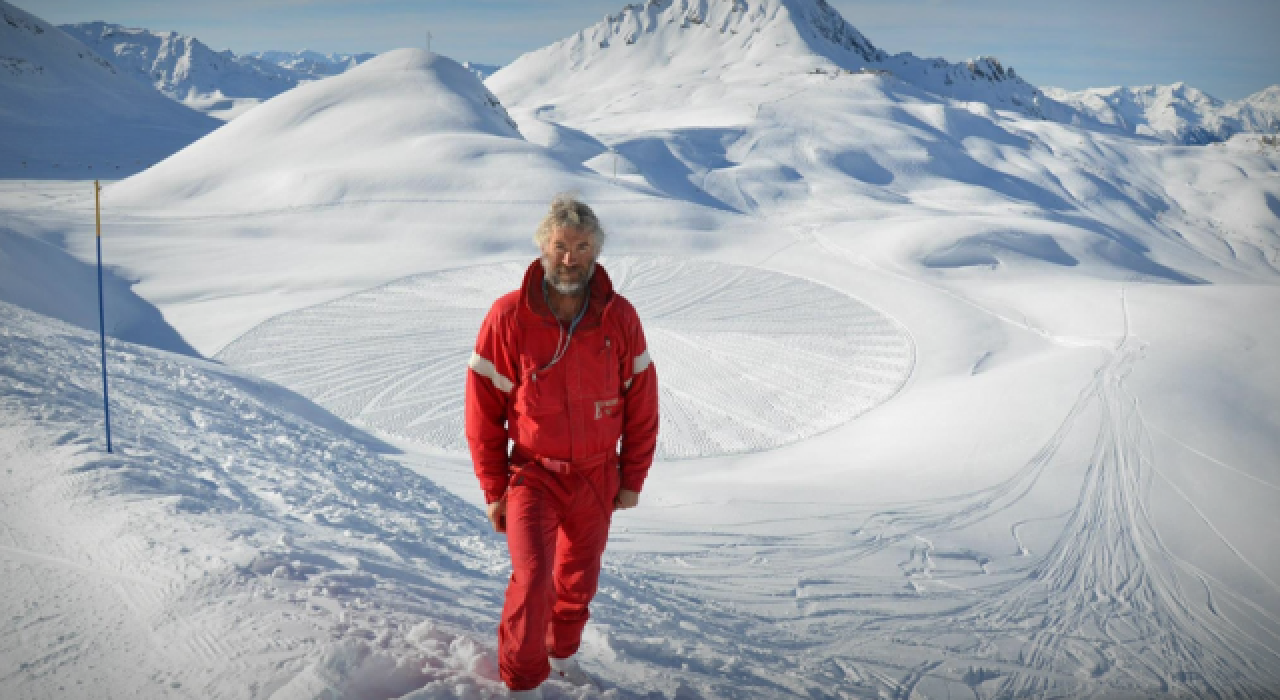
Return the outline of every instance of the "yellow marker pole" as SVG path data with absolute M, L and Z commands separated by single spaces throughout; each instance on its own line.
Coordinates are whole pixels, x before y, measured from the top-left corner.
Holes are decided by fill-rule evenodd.
M 99 181 L 94 180 L 95 196 L 95 211 L 99 308 L 100 324 L 100 340 L 104 403 L 104 415 L 106 431 L 106 442 L 108 454 L 112 452 L 108 392 L 108 382 L 105 347 L 105 318 L 103 296 L 103 282 L 101 236 L 100 189 Z

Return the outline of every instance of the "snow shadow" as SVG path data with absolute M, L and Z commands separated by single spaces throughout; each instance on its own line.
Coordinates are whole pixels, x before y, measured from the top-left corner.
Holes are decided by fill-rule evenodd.
M 526 134 L 526 139 L 540 144 L 563 162 L 572 166 L 579 166 L 591 159 L 609 150 L 608 146 L 586 132 L 543 118 L 554 113 L 554 107 L 545 106 L 535 110 L 534 115 L 539 122 L 534 127 L 544 132 L 540 134 Z
M 1181 284 L 1207 284 L 1204 279 L 1174 269 L 1156 262 L 1146 256 L 1151 250 L 1136 236 L 1127 234 L 1116 230 L 1095 219 L 1080 215 L 1061 215 L 1059 220 L 1072 226 L 1095 234 L 1102 239 L 1088 244 L 1088 250 L 1101 259 L 1118 267 L 1129 270 L 1137 274 Z
M 1051 235 L 1015 231 L 995 231 L 968 237 L 925 255 L 920 262 L 925 266 L 932 268 L 954 268 L 976 266 L 994 266 L 1002 264 L 1001 256 L 1011 254 L 1062 266 L 1070 267 L 1078 265 L 1078 260 L 1066 252 Z
M 81 262 L 57 246 L 7 229 L 0 228 L 0 299 L 42 315 L 49 316 L 91 331 L 99 331 L 97 271 L 95 266 Z M 164 318 L 159 310 L 132 290 L 133 282 L 120 278 L 107 266 L 103 275 L 103 293 L 107 334 L 121 340 L 194 357 L 201 357 Z
M 670 197 L 735 214 L 744 213 L 692 183 L 696 173 L 688 163 L 695 162 L 708 171 L 732 167 L 736 165 L 725 158 L 726 140 L 730 142 L 741 135 L 741 130 L 713 129 L 690 129 L 639 138 L 617 144 L 615 150 L 636 166 L 654 188 Z M 691 158 L 686 154 L 697 154 L 698 158 Z
M 873 158 L 864 151 L 844 151 L 831 156 L 831 165 L 849 177 L 856 179 L 871 185 L 884 186 L 891 185 L 895 178 L 894 174 L 882 166 Z

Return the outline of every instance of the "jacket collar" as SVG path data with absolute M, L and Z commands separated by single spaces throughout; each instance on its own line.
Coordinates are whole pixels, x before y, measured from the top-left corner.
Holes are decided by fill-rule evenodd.
M 604 312 L 613 300 L 615 294 L 611 280 L 603 266 L 597 261 L 595 270 L 588 284 L 588 307 L 585 315 L 579 325 L 580 329 L 591 328 L 600 324 Z M 520 307 L 540 319 L 554 323 L 556 320 L 543 295 L 542 284 L 545 274 L 540 258 L 536 258 L 527 269 L 522 286 Z

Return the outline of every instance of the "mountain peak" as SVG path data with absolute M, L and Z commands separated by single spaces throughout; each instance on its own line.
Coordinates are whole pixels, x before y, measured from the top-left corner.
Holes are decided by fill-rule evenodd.
M 548 47 L 524 55 L 486 81 L 509 107 L 531 98 L 544 101 L 585 90 L 643 88 L 661 82 L 676 86 L 712 82 L 747 84 L 809 74 L 873 73 L 887 80 L 898 79 L 942 97 L 985 102 L 998 109 L 1012 109 L 1036 116 L 1046 116 L 1042 93 L 992 56 L 955 64 L 939 59 L 921 59 L 909 53 L 891 55 L 874 45 L 825 0 L 648 0 L 624 6 L 622 10 Z

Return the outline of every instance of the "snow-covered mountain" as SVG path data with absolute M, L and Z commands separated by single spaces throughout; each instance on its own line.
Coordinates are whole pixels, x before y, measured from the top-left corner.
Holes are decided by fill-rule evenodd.
M 213 130 L 221 123 L 178 104 L 129 77 L 125 72 L 60 29 L 8 3 L 0 2 L 0 132 L 0 177 L 115 178 L 138 172 Z
M 621 11 L 546 48 L 526 54 L 493 76 L 491 87 L 506 100 L 522 103 L 587 90 L 623 91 L 631 84 L 675 86 L 707 78 L 728 83 L 765 80 L 803 73 L 831 76 L 852 73 L 870 73 L 888 80 L 899 80 L 943 97 L 984 102 L 997 109 L 1009 109 L 1033 116 L 1062 117 L 1065 111 L 995 58 L 985 57 L 957 64 L 938 59 L 923 59 L 909 53 L 891 55 L 875 46 L 824 0 L 651 0 L 625 6 Z
M 375 57 L 375 53 L 362 53 L 354 54 L 335 52 L 323 53 L 304 49 L 300 51 L 279 51 L 275 50 L 248 52 L 245 56 L 261 60 L 313 78 L 317 78 L 340 74 Z
M 159 32 L 96 21 L 60 26 L 66 31 L 109 60 L 126 74 L 158 90 L 176 100 L 218 92 L 239 97 L 269 98 L 297 85 L 299 75 L 270 62 L 251 57 L 238 56 L 230 51 L 215 51 L 196 38 L 172 32 Z
M 303 83 L 340 73 L 370 58 L 375 54 L 321 54 L 314 52 L 264 52 L 260 54 L 237 55 L 229 50 L 215 51 L 196 38 L 170 31 L 162 32 L 97 21 L 65 25 L 61 28 L 110 61 L 123 73 L 192 108 L 225 120 L 234 118 L 263 101 Z
M 1057 88 L 1045 88 L 1045 93 L 1059 101 L 1072 106 L 1101 123 L 1119 128 L 1126 133 L 1153 137 L 1167 142 L 1191 145 L 1226 141 L 1236 133 L 1255 133 L 1274 134 L 1280 130 L 1280 85 L 1272 86 L 1240 100 L 1224 102 L 1182 82 L 1170 85 L 1094 88 L 1078 91 L 1069 91 Z

